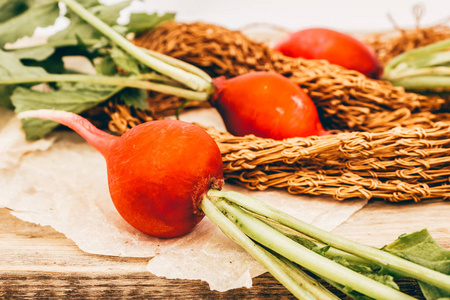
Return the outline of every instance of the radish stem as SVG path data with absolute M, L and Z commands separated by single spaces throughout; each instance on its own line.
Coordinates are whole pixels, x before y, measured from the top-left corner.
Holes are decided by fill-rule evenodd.
M 113 136 L 103 131 L 94 126 L 86 119 L 76 114 L 64 111 L 57 111 L 45 109 L 39 110 L 27 111 L 16 114 L 19 119 L 30 118 L 37 118 L 51 120 L 57 122 L 70 128 L 77 132 L 80 135 L 91 145 L 102 154 L 106 153 L 110 147 L 110 145 L 119 137 Z
M 206 195 L 200 203 L 200 208 L 210 220 L 216 224 L 227 236 L 242 247 L 251 255 L 263 266 L 292 293 L 299 299 L 316 299 L 307 291 L 299 286 L 285 271 L 277 262 L 267 255 L 267 252 L 264 250 L 248 237 L 215 206 Z
M 174 58 L 155 51 L 148 49 L 144 48 L 140 48 L 144 51 L 150 55 L 154 57 L 159 59 L 164 62 L 198 76 L 203 79 L 207 82 L 212 82 L 211 78 L 207 73 L 191 64 L 185 62 Z
M 209 83 L 212 82 L 211 77 L 205 72 L 197 67 L 193 65 L 172 57 L 163 54 L 152 50 L 141 47 L 137 47 L 151 56 L 174 67 L 181 69 L 189 73 L 196 75 L 204 80 Z M 9 49 L 19 51 L 29 49 L 36 49 L 42 47 L 46 48 L 51 47 L 59 48 L 60 47 L 75 46 L 79 45 L 79 41 L 75 39 L 69 39 L 65 40 L 57 40 L 55 41 L 51 40 L 47 42 L 41 44 L 30 46 L 17 48 L 13 48 Z M 83 39 L 83 44 L 86 46 L 90 46 L 94 45 L 100 41 L 99 39 Z
M 391 59 L 385 67 L 386 76 L 395 68 L 400 64 L 408 61 L 413 59 L 422 58 L 426 55 L 432 54 L 441 51 L 448 50 L 450 47 L 450 39 L 440 41 L 429 45 L 410 50 L 403 53 Z
M 450 70 L 449 66 L 450 60 L 450 39 L 440 41 L 432 44 L 407 51 L 395 57 L 388 62 L 384 68 L 383 79 L 390 81 L 393 85 L 402 86 L 406 89 L 412 90 L 423 91 L 430 90 L 438 92 L 446 91 L 450 91 L 450 78 L 449 80 Z
M 14 84 L 33 83 L 56 82 L 84 82 L 101 84 L 113 86 L 118 86 L 144 89 L 173 95 L 191 100 L 202 101 L 206 101 L 209 97 L 209 93 L 205 92 L 198 92 L 164 84 L 146 81 L 143 79 L 153 79 L 161 81 L 164 78 L 155 74 L 145 74 L 140 76 L 118 77 L 97 75 L 71 74 L 51 74 L 46 76 L 26 78 L 22 77 L 18 78 L 12 78 L 0 79 L 0 84 Z
M 247 235 L 252 239 L 292 261 L 324 278 L 331 280 L 375 299 L 415 299 L 408 295 L 351 270 L 320 255 L 291 240 L 269 226 L 264 222 L 244 211 L 235 204 L 231 204 L 222 199 L 214 204 Z
M 147 52 L 136 46 L 102 21 L 93 15 L 80 4 L 73 0 L 60 0 L 71 10 L 88 23 L 98 30 L 130 55 L 142 63 L 156 71 L 180 82 L 184 84 L 188 87 L 196 91 L 211 91 L 211 83 L 196 75 L 187 72 L 179 68 L 175 67 L 156 58 L 151 56 Z
M 430 284 L 443 290 L 450 291 L 450 276 L 444 274 L 419 265 L 384 251 L 360 244 L 328 232 L 297 219 L 269 206 L 260 200 L 237 193 L 233 192 L 222 192 L 211 190 L 207 193 L 211 197 L 222 197 L 256 214 L 272 220 L 336 248 L 371 261 L 375 262 L 389 270 L 393 270 L 395 272 L 418 280 Z
M 270 256 L 275 260 L 279 261 L 280 265 L 285 269 L 287 273 L 291 274 L 291 276 L 298 284 L 302 286 L 318 299 L 340 299 L 328 290 L 321 284 L 316 280 L 307 274 L 296 265 L 287 259 L 281 256 L 277 257 L 271 253 L 267 252 L 269 256 Z
M 401 86 L 406 89 L 420 91 L 426 91 L 433 90 L 439 92 L 450 91 L 450 75 L 443 76 L 439 76 L 437 73 L 436 75 L 424 75 L 412 77 L 404 77 L 399 79 L 395 79 L 391 80 L 392 85 Z

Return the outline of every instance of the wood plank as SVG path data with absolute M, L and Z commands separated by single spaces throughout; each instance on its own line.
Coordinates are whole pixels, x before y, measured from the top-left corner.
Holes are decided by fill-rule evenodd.
M 79 250 L 75 243 L 48 226 L 41 226 L 22 221 L 11 215 L 7 209 L 0 209 L 0 299 L 62 299 L 66 298 L 91 299 L 116 299 L 132 297 L 148 297 L 152 299 L 166 299 L 170 298 L 183 299 L 280 299 L 295 299 L 290 293 L 269 274 L 265 274 L 255 279 L 253 288 L 249 289 L 245 288 L 237 289 L 223 293 L 210 290 L 208 284 L 202 281 L 184 280 L 170 280 L 158 277 L 145 270 L 149 258 L 132 258 L 114 257 L 89 254 Z
M 425 201 L 417 203 L 389 203 L 382 201 L 375 201 L 371 202 L 361 210 L 357 212 L 345 222 L 336 228 L 333 233 L 343 236 L 352 240 L 379 248 L 393 241 L 402 234 L 406 233 L 410 233 L 427 228 L 432 236 L 442 247 L 450 249 L 450 201 L 435 200 L 437 201 Z

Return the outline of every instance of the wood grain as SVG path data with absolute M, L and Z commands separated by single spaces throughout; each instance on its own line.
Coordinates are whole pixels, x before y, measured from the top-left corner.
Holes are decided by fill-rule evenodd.
M 141 298 L 158 299 L 295 299 L 292 295 L 269 274 L 264 274 L 254 279 L 254 287 L 237 289 L 225 292 L 211 291 L 205 282 L 188 280 L 169 280 L 155 276 L 145 270 L 149 258 L 123 258 L 88 254 L 83 252 L 69 239 L 47 226 L 40 226 L 20 220 L 11 215 L 7 209 L 0 209 L 0 299 L 137 299 Z M 371 202 L 364 208 L 353 215 L 350 219 L 334 230 L 334 232 L 357 241 L 379 247 L 394 240 L 398 235 L 427 227 L 435 239 L 446 248 L 450 248 L 450 236 L 449 201 L 430 202 L 403 204 L 391 204 L 383 202 Z M 400 281 L 401 288 L 420 299 L 418 287 L 414 281 Z M 337 294 L 344 299 L 342 294 Z

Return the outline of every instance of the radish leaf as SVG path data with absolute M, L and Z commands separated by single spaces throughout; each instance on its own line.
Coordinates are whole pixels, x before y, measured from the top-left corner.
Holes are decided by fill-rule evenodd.
M 130 14 L 130 21 L 127 27 L 128 32 L 139 33 L 144 31 L 153 29 L 162 23 L 169 20 L 173 20 L 176 14 L 172 13 L 167 13 L 160 16 L 155 13 L 150 15 L 143 13 Z
M 211 92 L 209 76 L 205 76 L 196 68 L 160 54 L 154 54 L 132 44 L 124 35 L 129 33 L 152 28 L 167 20 L 173 19 L 174 14 L 167 14 L 160 16 L 156 14 L 131 14 L 129 25 L 119 25 L 117 21 L 122 10 L 133 2 L 129 0 L 113 5 L 103 5 L 97 0 L 24 0 L 12 1 L 0 0 L 0 87 L 0 105 L 20 112 L 25 110 L 52 109 L 81 113 L 114 96 L 128 106 L 143 109 L 147 109 L 147 95 L 145 90 L 152 90 L 193 100 L 206 100 Z M 31 36 L 37 27 L 45 27 L 53 24 L 60 14 L 58 3 L 66 4 L 67 9 L 65 16 L 71 21 L 68 27 L 50 37 L 46 44 L 6 50 L 4 46 L 25 36 Z M 40 138 L 56 127 L 56 123 L 33 119 L 23 121 L 23 127 L 29 139 Z M 81 56 L 90 61 L 96 74 L 88 71 L 84 72 L 75 66 L 72 70 L 69 64 L 65 65 L 64 57 Z M 33 88 L 42 83 L 46 92 Z
M 99 104 L 112 96 L 122 89 L 121 87 L 107 86 L 95 84 L 77 83 L 64 83 L 59 85 L 60 89 L 50 92 L 42 92 L 28 89 L 21 87 L 17 87 L 14 91 L 11 98 L 14 105 L 16 113 L 29 110 L 42 109 L 53 109 L 69 111 L 76 113 L 80 113 Z M 22 125 L 26 133 L 27 139 L 38 139 L 43 137 L 59 125 L 56 122 L 32 118 L 22 120 Z
M 134 107 L 140 109 L 147 109 L 148 107 L 147 102 L 147 98 L 148 96 L 145 90 L 141 89 L 130 88 L 126 88 L 121 91 L 117 95 L 120 100 L 124 102 L 127 106 L 132 107 Z
M 27 10 L 28 5 L 28 1 L 26 0 L 18 0 L 14 1 L 6 0 L 0 0 L 0 22 L 4 22 L 8 20 L 9 19 L 21 14 L 25 11 Z
M 117 47 L 113 47 L 110 54 L 112 59 L 118 67 L 126 72 L 130 73 L 135 75 L 140 74 L 140 69 L 138 61 L 133 58 Z
M 13 53 L 11 53 L 0 50 L 0 85 L 2 80 L 16 77 L 27 78 L 32 78 L 41 77 L 47 75 L 47 72 L 43 68 L 30 66 L 30 67 L 23 65 L 18 57 Z
M 450 250 L 444 249 L 434 240 L 426 229 L 401 236 L 396 240 L 382 249 L 403 258 L 429 268 L 445 274 L 450 275 Z M 426 299 L 438 299 L 446 297 L 450 297 L 450 291 L 444 291 L 436 288 L 428 284 L 419 281 L 419 284 Z
M 52 36 L 51 36 L 49 40 L 55 40 L 74 39 L 77 37 L 84 39 L 100 38 L 103 35 L 70 10 L 68 10 L 65 16 L 70 19 L 70 23 L 68 27 Z M 120 11 L 129 5 L 132 1 L 126 1 L 113 5 L 105 6 L 100 4 L 98 1 L 85 0 L 83 1 L 77 1 L 97 17 L 110 26 L 117 25 L 116 21 L 120 15 Z
M 37 27 L 46 27 L 54 24 L 55 20 L 59 15 L 58 1 L 52 0 L 43 0 L 15 1 L 2 0 L 0 3 L 0 19 L 2 22 L 0 25 L 0 46 L 2 47 L 7 43 L 14 43 L 20 38 L 27 36 L 32 36 Z

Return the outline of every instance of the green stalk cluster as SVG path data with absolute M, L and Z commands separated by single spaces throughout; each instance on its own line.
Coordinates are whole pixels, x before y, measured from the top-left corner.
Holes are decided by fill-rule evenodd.
M 258 261 L 295 296 L 300 299 L 337 299 L 318 282 L 306 274 L 301 268 L 308 270 L 332 285 L 344 291 L 353 291 L 374 299 L 415 299 L 410 296 L 388 285 L 381 283 L 336 262 L 331 258 L 339 256 L 369 266 L 377 266 L 393 274 L 412 278 L 448 292 L 450 291 L 450 276 L 427 268 L 384 251 L 354 242 L 320 229 L 295 218 L 269 206 L 262 201 L 234 192 L 225 192 L 210 190 L 201 203 L 200 207 L 209 219 L 219 226 L 224 233 L 241 246 Z M 305 236 L 321 246 L 321 250 L 328 249 L 323 255 L 306 247 L 303 243 L 299 242 Z
M 148 86 L 142 87 L 147 89 L 183 97 L 190 100 L 207 100 L 212 92 L 213 88 L 211 82 L 211 78 L 201 70 L 193 66 L 178 60 L 153 51 L 146 50 L 135 45 L 119 33 L 92 14 L 81 5 L 74 0 L 60 0 L 72 11 L 104 35 L 132 57 L 144 65 L 157 72 L 182 84 L 187 88 L 174 88 L 169 86 L 165 88 L 160 85 Z M 128 85 L 131 87 L 136 87 L 136 85 Z
M 404 52 L 391 60 L 384 68 L 383 79 L 390 81 L 393 85 L 402 86 L 406 89 L 416 91 L 423 91 L 446 92 L 450 91 L 450 39 L 448 39 L 425 46 Z

